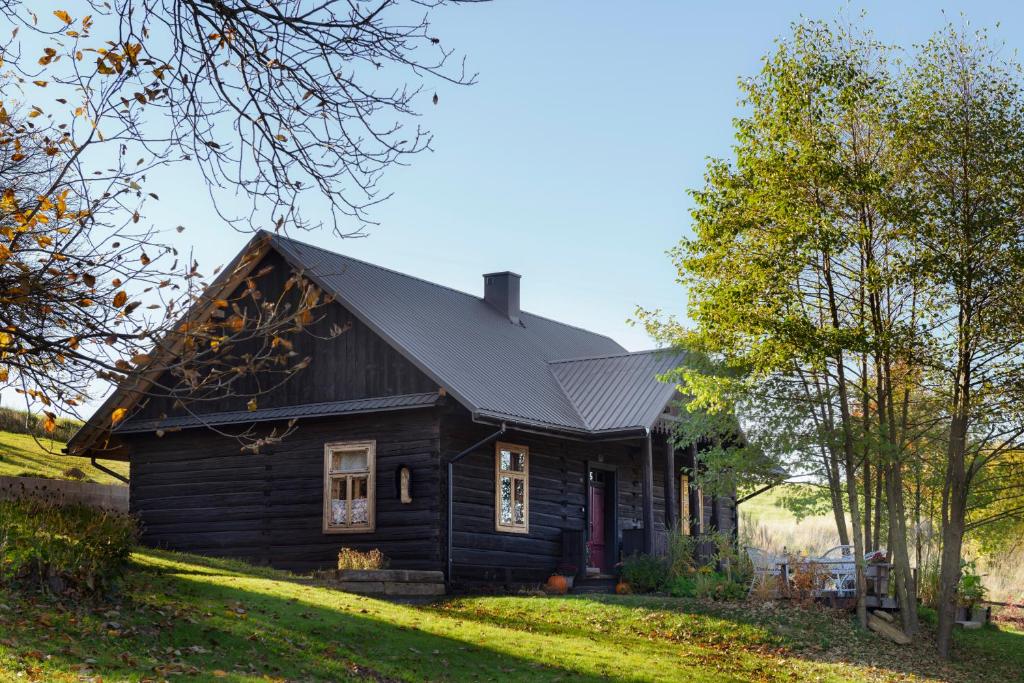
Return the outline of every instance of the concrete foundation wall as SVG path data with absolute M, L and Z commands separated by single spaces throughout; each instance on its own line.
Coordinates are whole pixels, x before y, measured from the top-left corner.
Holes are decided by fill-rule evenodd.
M 124 486 L 32 477 L 0 477 L 0 500 L 20 499 L 26 497 L 35 497 L 59 503 L 79 503 L 92 507 L 102 508 L 127 513 L 129 508 L 129 488 Z

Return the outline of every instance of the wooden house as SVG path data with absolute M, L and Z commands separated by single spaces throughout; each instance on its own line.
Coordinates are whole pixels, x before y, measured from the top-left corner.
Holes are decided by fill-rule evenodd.
M 394 568 L 443 570 L 450 582 L 540 582 L 560 564 L 576 565 L 579 575 L 610 573 L 623 554 L 663 548 L 666 529 L 679 525 L 686 532 L 735 529 L 735 498 L 705 496 L 687 480 L 695 452 L 672 448 L 675 388 L 657 377 L 680 362 L 678 353 L 659 351 L 629 353 L 610 338 L 520 310 L 520 275 L 506 271 L 484 275 L 482 296 L 465 293 L 283 237 L 260 233 L 210 288 L 205 302 L 233 290 L 255 269 L 277 273 L 299 270 L 332 298 L 308 333 L 294 340 L 296 352 L 313 357 L 310 366 L 248 410 L 243 399 L 227 397 L 181 412 L 170 399 L 137 384 L 120 387 L 69 443 L 68 452 L 130 461 L 130 510 L 141 519 L 145 544 L 212 555 L 241 557 L 299 571 L 333 566 L 339 547 L 382 550 Z M 295 431 L 281 442 L 258 452 L 241 452 L 232 430 L 287 424 L 295 419 Z M 111 431 L 111 414 L 121 407 L 129 412 Z

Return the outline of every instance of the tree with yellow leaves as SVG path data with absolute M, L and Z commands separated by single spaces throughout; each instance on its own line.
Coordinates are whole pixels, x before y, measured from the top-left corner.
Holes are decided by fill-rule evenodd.
M 237 288 L 210 302 L 200 265 L 172 247 L 168 228 L 149 224 L 146 207 L 160 198 L 153 172 L 180 163 L 200 170 L 223 222 L 242 231 L 311 229 L 325 224 L 342 236 L 361 232 L 369 221 L 368 208 L 383 199 L 376 186 L 384 170 L 429 146 L 429 132 L 407 129 L 427 77 L 464 85 L 473 81 L 431 31 L 426 16 L 410 21 L 409 6 L 428 10 L 446 1 L 396 0 L 262 3 L 245 0 L 88 1 L 42 13 L 34 2 L 0 0 L 0 14 L 10 36 L 0 48 L 0 387 L 14 387 L 53 424 L 59 415 L 75 415 L 100 380 L 124 385 L 149 376 L 147 390 L 186 405 L 229 393 L 256 407 L 260 396 L 306 367 L 289 340 L 309 327 L 322 300 L 318 289 L 298 273 L 274 274 L 277 284 L 287 283 L 281 296 L 265 296 L 258 272 Z M 313 219 L 302 211 L 305 206 L 319 207 Z M 251 382 L 252 377 L 269 375 L 274 381 Z M 112 424 L 125 415 L 115 409 Z

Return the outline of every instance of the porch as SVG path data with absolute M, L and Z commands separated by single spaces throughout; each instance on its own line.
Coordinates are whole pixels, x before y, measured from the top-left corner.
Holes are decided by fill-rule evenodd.
M 668 550 L 668 534 L 680 532 L 696 536 L 718 531 L 737 533 L 734 496 L 706 496 L 682 471 L 689 472 L 699 465 L 696 458 L 700 445 L 678 450 L 671 442 L 671 421 L 661 421 L 655 433 L 644 439 L 637 458 L 639 467 L 634 469 L 598 460 L 588 460 L 586 464 L 584 522 L 582 529 L 563 529 L 561 533 L 561 567 L 564 574 L 571 567 L 576 581 L 596 584 L 616 575 L 618 565 L 624 558 L 637 554 L 666 555 Z M 639 493 L 639 501 L 621 495 L 621 479 L 637 473 L 640 481 L 632 481 L 632 490 Z M 697 544 L 697 556 L 703 561 L 709 560 L 716 551 L 712 542 L 702 541 Z M 624 507 L 634 508 L 638 501 L 640 514 L 626 515 L 624 520 L 621 511 Z

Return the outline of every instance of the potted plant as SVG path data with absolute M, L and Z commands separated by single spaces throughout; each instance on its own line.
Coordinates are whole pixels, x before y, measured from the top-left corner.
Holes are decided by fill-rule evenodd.
M 578 571 L 578 566 L 565 562 L 558 564 L 555 574 L 565 578 L 568 589 L 572 589 L 574 584 L 574 579 Z
M 980 604 L 986 600 L 987 590 L 982 583 L 982 577 L 976 571 L 974 561 L 962 563 L 962 573 L 957 593 L 961 609 L 962 621 L 972 621 L 983 623 L 987 622 L 988 610 Z

